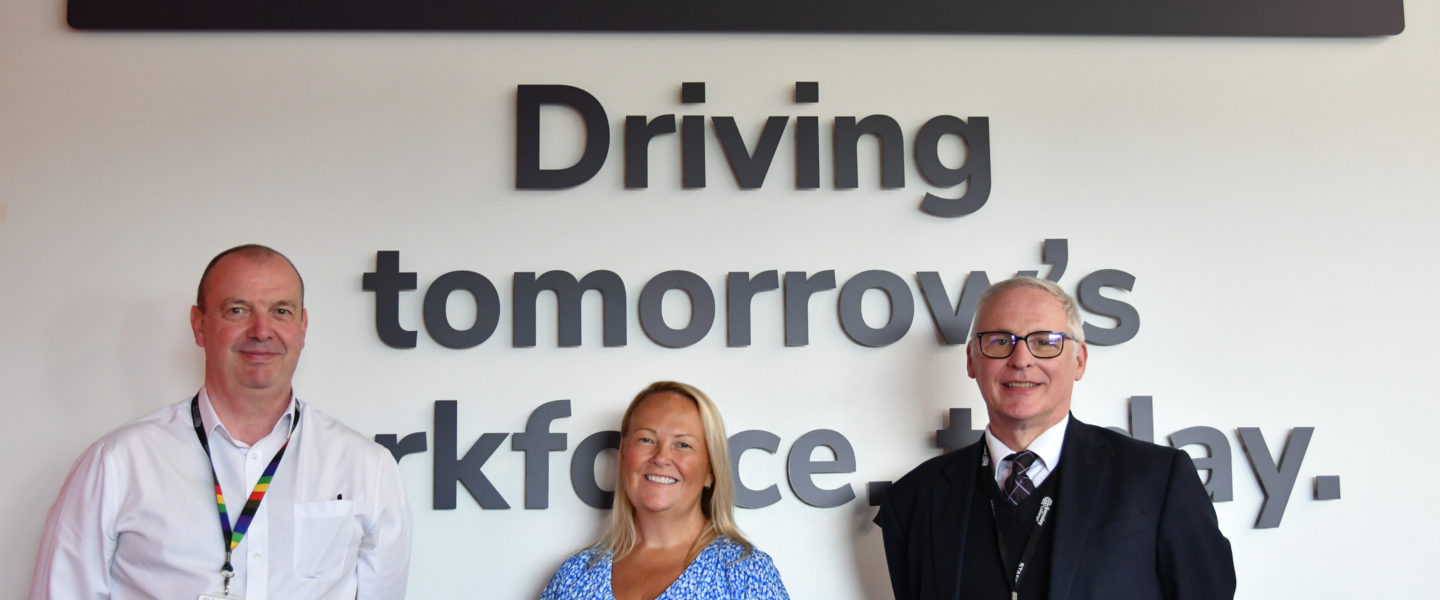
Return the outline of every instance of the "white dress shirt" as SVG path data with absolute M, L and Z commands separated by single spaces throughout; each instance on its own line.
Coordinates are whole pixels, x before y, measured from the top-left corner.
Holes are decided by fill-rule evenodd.
M 1031 442 L 1028 448 L 1012 449 L 998 439 L 987 425 L 984 436 L 992 460 L 997 463 L 995 470 L 996 483 L 1003 488 L 1003 482 L 1009 477 L 1014 461 L 1004 459 L 1011 454 L 1028 449 L 1036 454 L 1038 458 L 1026 472 L 1035 488 L 1039 487 L 1052 471 L 1058 467 L 1066 431 L 1070 418 L 1067 414 L 1065 419 L 1047 429 Z
M 289 435 L 290 443 L 250 527 L 232 556 L 231 595 L 251 600 L 399 599 L 405 595 L 410 549 L 410 514 L 395 460 L 387 450 L 323 413 L 295 399 L 271 432 L 252 446 L 233 439 L 217 417 L 203 388 L 198 405 L 232 526 L 267 465 Z M 211 471 L 193 424 L 189 399 L 127 424 L 99 439 L 76 463 L 48 516 L 32 582 L 30 600 L 114 599 L 149 598 L 184 600 L 221 592 L 224 549 Z M 296 406 L 301 414 L 299 426 L 289 433 Z

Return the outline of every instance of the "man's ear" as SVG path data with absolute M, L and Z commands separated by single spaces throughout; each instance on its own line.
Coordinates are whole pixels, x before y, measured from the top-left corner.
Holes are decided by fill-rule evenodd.
M 1080 381 L 1085 371 L 1088 358 L 1088 345 L 1079 342 L 1077 351 L 1075 355 L 1076 364 L 1075 381 Z
M 190 322 L 196 345 L 204 348 L 203 327 L 203 319 L 204 315 L 202 310 L 197 306 L 192 306 L 190 313 Z
M 302 350 L 304 346 L 306 332 L 308 328 L 308 311 L 302 307 L 301 312 L 300 337 L 299 342 L 299 346 Z

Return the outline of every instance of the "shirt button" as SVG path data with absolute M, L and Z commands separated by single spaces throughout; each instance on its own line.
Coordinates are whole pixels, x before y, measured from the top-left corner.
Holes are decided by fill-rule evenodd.
M 252 558 L 257 561 L 262 560 L 262 554 L 258 552 L 252 554 Z

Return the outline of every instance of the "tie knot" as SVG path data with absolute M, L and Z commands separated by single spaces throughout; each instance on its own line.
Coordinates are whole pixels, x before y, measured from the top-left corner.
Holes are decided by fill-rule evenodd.
M 1029 450 L 1025 450 L 1020 452 L 1009 455 L 1005 459 L 1013 462 L 1013 466 L 1012 473 L 1028 471 L 1038 458 L 1037 454 Z

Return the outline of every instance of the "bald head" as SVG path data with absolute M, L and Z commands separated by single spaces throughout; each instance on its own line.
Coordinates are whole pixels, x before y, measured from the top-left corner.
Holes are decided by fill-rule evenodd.
M 301 299 L 301 308 L 303 309 L 304 286 L 302 278 L 290 260 L 281 253 L 267 246 L 256 244 L 246 244 L 228 249 L 215 256 L 208 264 L 203 273 L 197 289 L 196 306 L 200 308 L 203 313 L 206 309 L 206 296 L 207 286 L 212 272 L 219 263 L 224 259 L 231 256 L 258 264 L 277 258 L 284 260 L 294 273 L 300 284 Z

